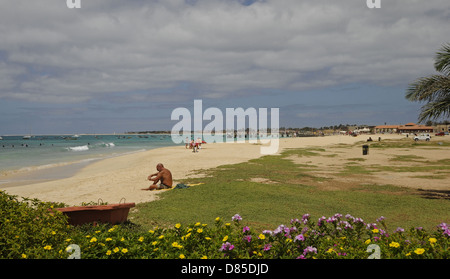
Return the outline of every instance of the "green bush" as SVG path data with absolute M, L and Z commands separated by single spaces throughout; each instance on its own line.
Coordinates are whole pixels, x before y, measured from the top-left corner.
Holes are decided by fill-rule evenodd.
M 155 228 L 148 231 L 130 223 L 112 226 L 105 224 L 75 227 L 67 225 L 66 217 L 57 212 L 53 213 L 48 210 L 52 204 L 31 200 L 19 201 L 14 197 L 1 192 L 0 254 L 1 258 L 66 258 L 74 254 L 74 250 L 66 249 L 72 244 L 76 244 L 82 259 L 242 259 L 365 259 L 369 257 L 388 259 L 450 259 L 449 243 L 450 231 L 446 223 L 441 223 L 436 230 L 429 232 L 421 228 L 412 228 L 407 231 L 401 228 L 389 233 L 381 216 L 376 223 L 366 223 L 362 219 L 347 215 L 336 214 L 330 218 L 322 217 L 315 223 L 307 213 L 300 219 L 292 219 L 289 225 L 280 225 L 275 230 L 256 231 L 243 223 L 242 217 L 237 214 L 227 221 L 217 217 L 213 224 L 204 224 L 199 222 L 191 224 L 177 224 L 169 228 Z
M 8 195 L 4 192 L 0 190 L 0 258 L 53 258 L 58 257 L 59 253 L 64 245 L 64 240 L 70 232 L 70 226 L 67 225 L 67 218 L 60 212 L 50 210 L 53 208 L 62 206 L 62 204 L 58 204 L 42 202 L 36 199 L 31 199 L 23 198 L 20 202 L 17 196 Z

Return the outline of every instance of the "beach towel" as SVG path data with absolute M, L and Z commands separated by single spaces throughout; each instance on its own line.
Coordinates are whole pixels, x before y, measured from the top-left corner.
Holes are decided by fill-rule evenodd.
M 190 187 L 190 186 L 180 183 L 179 184 L 178 183 L 174 189 L 185 189 Z

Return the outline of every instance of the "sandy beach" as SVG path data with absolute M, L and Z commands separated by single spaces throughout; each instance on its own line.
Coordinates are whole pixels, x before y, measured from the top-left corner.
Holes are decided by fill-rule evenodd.
M 213 143 L 204 145 L 198 153 L 194 153 L 182 146 L 166 147 L 102 160 L 89 164 L 70 177 L 41 183 L 3 188 L 7 193 L 24 197 L 37 198 L 44 201 L 52 201 L 63 202 L 69 205 L 79 205 L 83 202 L 96 202 L 100 200 L 112 204 L 122 201 L 139 203 L 152 201 L 158 198 L 159 191 L 142 191 L 141 189 L 147 187 L 151 184 L 147 179 L 148 175 L 156 172 L 156 164 L 161 163 L 172 172 L 175 186 L 180 179 L 191 178 L 195 179 L 196 171 L 216 167 L 221 165 L 238 163 L 262 156 L 260 152 L 261 145 L 248 143 Z M 370 135 L 365 135 L 356 137 L 337 135 L 336 136 L 289 138 L 281 138 L 279 152 L 286 148 L 298 148 L 314 146 L 328 146 L 338 144 L 350 144 L 360 141 L 365 141 Z M 374 140 L 380 136 L 384 139 L 397 139 L 404 138 L 404 135 L 371 135 Z

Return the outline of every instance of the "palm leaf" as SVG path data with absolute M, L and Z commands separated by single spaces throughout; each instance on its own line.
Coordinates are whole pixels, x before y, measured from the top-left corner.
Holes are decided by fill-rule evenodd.
M 450 75 L 450 44 L 447 44 L 442 47 L 440 51 L 436 53 L 435 60 L 435 69 L 440 72 L 447 76 Z

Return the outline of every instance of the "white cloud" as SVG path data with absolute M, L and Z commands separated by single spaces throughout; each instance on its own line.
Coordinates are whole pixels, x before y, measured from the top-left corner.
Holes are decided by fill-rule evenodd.
M 165 88 L 164 94 L 197 94 L 195 97 L 226 98 L 234 95 L 267 90 L 299 90 L 332 86 L 345 83 L 370 82 L 381 85 L 406 83 L 433 70 L 432 61 L 434 53 L 450 36 L 448 25 L 450 14 L 447 0 L 413 1 L 383 1 L 381 9 L 368 9 L 363 1 L 349 0 L 341 1 L 323 0 L 313 1 L 277 0 L 259 1 L 248 7 L 232 0 L 166 1 L 82 0 L 82 9 L 68 9 L 63 1 L 49 0 L 32 1 L 26 0 L 0 0 L 0 72 L 1 76 L 0 97 L 9 97 L 45 102 L 71 103 L 100 98 L 116 92 L 160 92 Z M 177 89 L 181 83 L 191 83 L 193 92 Z

